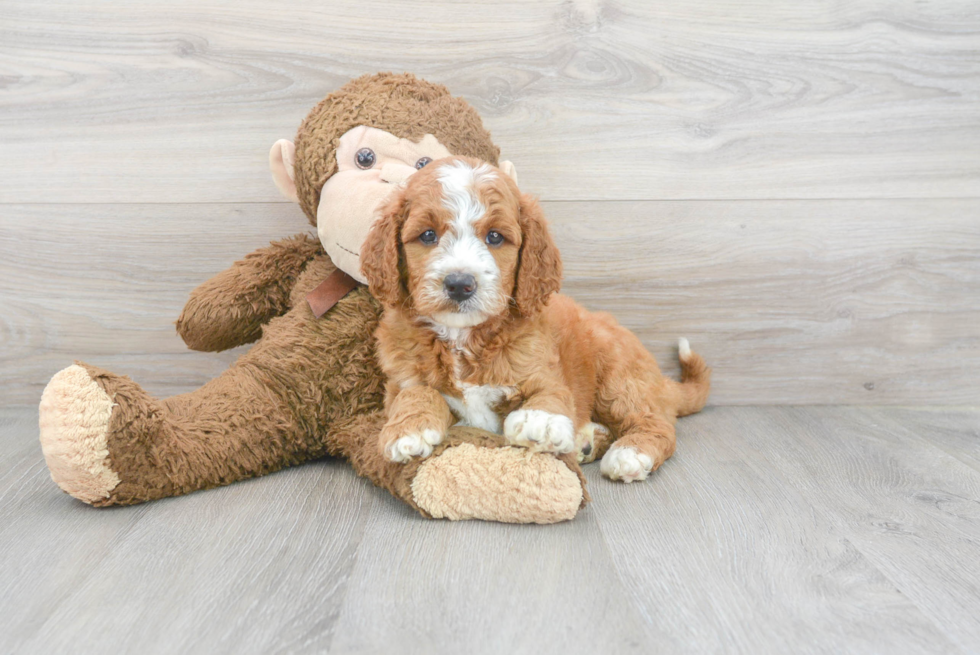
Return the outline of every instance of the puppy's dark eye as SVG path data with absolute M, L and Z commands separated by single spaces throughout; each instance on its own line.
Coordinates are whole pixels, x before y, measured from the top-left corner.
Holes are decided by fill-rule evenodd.
M 415 164 L 415 169 L 421 169 L 430 163 L 431 163 L 432 159 L 428 157 L 421 157 Z
M 493 246 L 497 246 L 501 245 L 504 241 L 504 237 L 498 232 L 493 230 L 487 233 L 486 240 L 486 244 Z
M 435 245 L 438 241 L 438 237 L 435 231 L 430 229 L 431 230 L 427 230 L 420 235 L 419 240 L 422 244 L 427 245 Z
M 376 156 L 373 150 L 369 148 L 362 148 L 356 153 L 355 160 L 358 167 L 362 169 L 369 169 L 376 163 Z

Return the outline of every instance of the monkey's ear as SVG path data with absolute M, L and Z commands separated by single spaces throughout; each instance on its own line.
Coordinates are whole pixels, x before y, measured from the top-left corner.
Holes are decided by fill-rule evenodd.
M 518 178 L 516 168 L 513 163 L 508 160 L 500 162 L 498 167 L 501 170 L 514 181 L 515 184 L 518 184 Z
M 295 203 L 299 202 L 295 181 L 294 163 L 295 155 L 295 145 L 290 140 L 280 139 L 272 146 L 269 156 L 270 168 L 274 182 L 284 197 Z

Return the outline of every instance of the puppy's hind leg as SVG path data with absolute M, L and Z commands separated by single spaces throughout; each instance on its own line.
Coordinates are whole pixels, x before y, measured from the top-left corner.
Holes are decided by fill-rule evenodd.
M 644 479 L 674 453 L 676 443 L 674 426 L 676 414 L 672 411 L 677 384 L 660 376 L 651 356 L 647 362 L 632 362 L 616 370 L 601 381 L 594 412 L 598 420 L 608 426 L 616 438 L 605 440 L 605 444 L 598 444 L 596 456 L 602 456 L 600 470 L 607 478 L 629 482 Z
M 619 480 L 627 483 L 644 479 L 674 453 L 676 445 L 675 432 L 673 422 L 663 415 L 652 412 L 632 414 L 626 417 L 621 424 L 622 434 L 605 453 L 600 464 L 600 470 L 604 476 L 613 480 Z
M 633 344 L 629 356 L 613 358 L 602 374 L 594 412 L 619 437 L 603 456 L 600 470 L 607 478 L 628 482 L 644 479 L 674 453 L 676 445 L 674 425 L 677 417 L 697 412 L 704 406 L 710 387 L 710 370 L 699 355 L 692 352 L 686 339 L 680 340 L 679 351 L 682 379 L 680 383 L 662 376 L 653 358 L 632 335 L 620 335 L 620 343 Z

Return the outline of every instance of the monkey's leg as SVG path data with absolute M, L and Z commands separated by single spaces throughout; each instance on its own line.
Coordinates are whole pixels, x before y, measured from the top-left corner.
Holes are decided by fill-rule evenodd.
M 323 454 L 322 444 L 293 419 L 280 396 L 262 383 L 251 367 L 237 364 L 199 390 L 162 401 L 153 399 L 131 380 L 79 362 L 55 375 L 44 391 L 40 408 L 41 444 L 54 482 L 74 497 L 96 506 L 132 504 L 225 484 L 276 470 Z
M 507 446 L 502 437 L 469 428 L 454 428 L 429 458 L 401 464 L 386 461 L 377 447 L 378 435 L 386 420 L 382 410 L 360 413 L 341 420 L 321 438 L 311 434 L 293 416 L 274 392 L 262 388 L 249 366 L 234 366 L 200 390 L 160 402 L 151 398 L 131 379 L 78 363 L 57 374 L 46 388 L 41 405 L 41 442 L 53 480 L 70 495 L 96 506 L 133 504 L 235 482 L 329 453 L 349 458 L 357 472 L 428 517 L 546 523 L 571 519 L 588 498 L 583 477 L 573 454 L 558 457 Z
M 435 447 L 432 455 L 423 459 L 415 458 L 404 464 L 387 461 L 377 446 L 378 436 L 386 422 L 386 415 L 381 410 L 357 416 L 336 426 L 327 436 L 332 452 L 350 459 L 357 473 L 390 492 L 427 517 L 455 520 L 476 519 L 518 523 L 552 523 L 571 519 L 588 500 L 584 477 L 573 453 L 557 457 L 548 453 L 536 453 L 509 445 L 503 437 L 473 428 L 452 427 L 444 441 Z
M 195 391 L 158 402 L 130 379 L 79 363 L 56 374 L 45 389 L 40 408 L 40 439 L 53 478 L 67 493 L 94 505 L 130 504 L 207 488 L 266 473 L 325 454 L 323 432 L 337 420 L 381 407 L 381 380 L 372 356 L 370 335 L 377 322 L 377 312 L 366 290 L 356 290 L 319 320 L 303 304 L 266 324 L 261 340 L 222 375 Z

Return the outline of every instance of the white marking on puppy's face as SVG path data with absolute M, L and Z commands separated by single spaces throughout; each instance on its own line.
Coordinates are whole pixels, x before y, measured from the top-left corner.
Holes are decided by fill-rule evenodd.
M 444 193 L 443 206 L 451 211 L 455 215 L 454 222 L 461 226 L 468 226 L 472 234 L 472 225 L 483 216 L 487 209 L 477 197 L 477 188 L 479 184 L 496 180 L 497 176 L 487 164 L 481 164 L 474 168 L 464 161 L 456 161 L 438 168 L 438 179 L 442 185 Z
M 521 195 L 512 180 L 493 167 L 473 159 L 453 158 L 434 162 L 409 179 L 398 206 L 403 221 L 400 231 L 406 286 L 418 317 L 442 338 L 453 331 L 465 338 L 465 331 L 507 312 L 512 302 L 523 237 L 521 229 Z
M 468 328 L 479 324 L 506 308 L 507 299 L 501 288 L 500 270 L 483 236 L 477 233 L 476 224 L 487 214 L 487 208 L 480 199 L 478 193 L 479 185 L 496 181 L 497 175 L 486 163 L 474 167 L 464 161 L 456 161 L 439 167 L 437 178 L 443 189 L 442 206 L 451 213 L 451 219 L 430 261 L 425 277 L 426 294 L 433 300 L 445 302 L 447 296 L 444 286 L 445 278 L 452 274 L 471 275 L 475 281 L 475 291 L 472 296 L 458 303 L 451 309 L 432 313 L 432 320 L 449 328 Z

